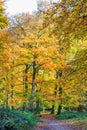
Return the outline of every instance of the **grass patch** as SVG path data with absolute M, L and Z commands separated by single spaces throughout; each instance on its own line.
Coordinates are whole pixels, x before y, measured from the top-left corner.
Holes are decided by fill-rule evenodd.
M 66 120 L 79 120 L 86 119 L 87 117 L 87 112 L 64 112 L 59 115 L 57 115 L 57 119 Z

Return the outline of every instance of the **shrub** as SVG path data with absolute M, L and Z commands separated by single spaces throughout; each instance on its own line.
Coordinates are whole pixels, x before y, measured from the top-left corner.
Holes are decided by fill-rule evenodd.
M 0 109 L 0 130 L 8 130 L 6 129 L 13 130 L 33 130 L 34 127 L 37 121 L 39 121 L 39 119 L 33 115 L 33 114 L 29 112 L 29 113 L 17 110 L 4 109 Z

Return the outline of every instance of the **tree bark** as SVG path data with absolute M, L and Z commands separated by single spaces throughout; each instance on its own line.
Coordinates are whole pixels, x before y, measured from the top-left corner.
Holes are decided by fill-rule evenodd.
M 24 73 L 25 75 L 23 79 L 24 89 L 24 98 L 28 99 L 27 98 L 28 94 L 28 75 L 29 65 L 27 63 L 26 66 Z M 23 107 L 22 108 L 24 112 L 26 109 L 26 104 L 27 104 L 24 100 L 23 105 Z
M 14 85 L 11 85 L 11 103 L 12 103 L 11 107 L 12 111 L 14 108 L 14 104 L 13 106 L 14 102 Z
M 60 103 L 58 107 L 58 111 L 57 114 L 60 114 L 62 109 L 62 98 L 61 100 L 62 92 L 62 87 L 59 87 L 59 91 Z
M 53 114 L 55 113 L 55 104 L 52 105 L 51 114 Z
M 31 94 L 34 94 L 35 90 L 35 84 L 36 72 L 36 63 L 37 62 L 33 61 L 33 68 L 32 81 L 32 89 Z
M 32 98 L 30 102 L 29 109 L 32 111 L 34 111 L 34 102 L 33 99 L 34 101 L 34 97 L 36 82 L 35 84 L 36 72 L 36 68 L 37 70 L 36 66 L 36 62 L 34 60 L 32 64 L 33 68 L 32 79 L 32 87 L 31 92 Z
M 51 114 L 54 114 L 55 112 L 55 101 L 53 101 L 52 109 Z M 57 94 L 57 90 L 58 86 L 57 83 L 55 83 L 54 94 L 55 97 Z M 56 71 L 56 82 L 58 78 L 58 71 Z
M 62 94 L 62 87 L 60 85 L 59 90 L 59 94 L 60 102 L 58 106 L 58 108 L 57 115 L 61 113 L 62 107 L 62 98 L 61 100 Z M 62 71 L 60 70 L 58 73 L 58 76 L 61 80 L 62 75 Z
M 14 107 L 14 77 L 12 73 L 11 78 L 11 83 L 12 81 L 11 86 L 11 104 L 12 102 L 11 108 L 13 111 Z
M 83 106 L 81 105 L 79 105 L 77 109 L 78 112 L 83 112 Z

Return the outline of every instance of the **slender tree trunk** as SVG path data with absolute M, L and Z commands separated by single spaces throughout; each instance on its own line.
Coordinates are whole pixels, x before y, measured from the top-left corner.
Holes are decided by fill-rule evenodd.
M 14 77 L 12 73 L 11 78 L 11 109 L 14 109 Z
M 4 104 L 5 108 L 8 109 L 9 105 L 9 87 L 8 78 L 7 75 L 5 79 L 4 77 L 4 79 L 6 83 L 6 91 L 5 89 L 6 93 L 6 96 Z
M 11 85 L 11 104 L 12 102 L 11 108 L 13 111 L 14 107 L 14 85 Z
M 24 97 L 27 98 L 28 92 L 28 65 L 27 63 L 25 70 L 24 83 Z
M 61 100 L 59 106 L 58 105 L 58 110 L 57 114 L 60 114 L 62 109 L 62 99 L 59 100 Z M 59 87 L 59 96 L 61 99 L 62 93 L 62 87 Z
M 24 98 L 27 99 L 28 93 L 28 68 L 29 70 L 28 64 L 26 64 L 26 68 L 25 68 L 23 81 L 24 87 Z M 23 104 L 23 111 L 26 110 L 26 101 L 24 101 Z
M 34 60 L 32 64 L 33 68 L 32 81 L 32 87 L 31 92 L 32 98 L 30 102 L 29 109 L 32 111 L 34 111 L 34 95 L 36 83 L 35 84 L 36 72 L 36 68 L 37 70 L 36 66 L 36 62 Z
M 9 93 L 8 86 L 6 91 L 6 95 L 5 106 L 7 110 L 9 106 Z
M 14 75 L 12 73 L 11 78 L 11 104 L 12 102 L 11 108 L 13 111 L 14 107 Z
M 81 105 L 79 105 L 77 109 L 78 112 L 83 112 L 83 106 Z
M 38 97 L 37 96 L 36 103 L 36 110 L 35 108 L 36 112 L 40 113 L 38 112 L 40 112 L 40 101 Z M 41 91 L 41 88 L 38 90 L 36 90 L 36 92 L 38 95 Z
M 37 62 L 33 61 L 33 68 L 32 81 L 32 87 L 31 94 L 34 94 L 35 90 L 35 84 L 36 72 L 36 63 Z
M 62 106 L 62 104 L 59 104 L 58 109 L 57 115 L 61 114 Z
M 54 114 L 55 112 L 55 101 L 53 101 L 52 110 L 51 109 L 51 114 Z M 55 87 L 54 94 L 55 98 L 57 94 L 57 89 L 58 87 L 56 82 Z
M 51 114 L 53 114 L 55 113 L 55 104 L 52 105 Z
M 40 104 L 38 98 L 36 101 L 36 111 L 39 112 L 39 106 Z
M 54 114 L 55 112 L 55 101 L 53 101 L 52 110 L 51 109 L 51 114 Z M 57 90 L 58 86 L 57 83 L 55 83 L 54 94 L 55 98 L 57 94 Z M 58 78 L 58 71 L 56 71 L 56 82 Z
M 58 108 L 57 115 L 61 113 L 62 107 L 62 98 L 61 100 L 62 94 L 62 87 L 60 85 L 59 90 L 59 94 L 60 102 L 58 106 Z M 58 73 L 58 76 L 61 80 L 62 75 L 62 71 L 60 70 Z

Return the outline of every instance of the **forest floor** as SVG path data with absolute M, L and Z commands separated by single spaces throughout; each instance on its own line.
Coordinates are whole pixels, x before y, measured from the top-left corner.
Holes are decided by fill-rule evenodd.
M 41 117 L 41 122 L 36 125 L 35 130 L 86 130 L 82 128 L 78 128 L 74 126 L 73 127 L 73 122 L 63 121 L 55 119 L 55 117 L 51 115 L 49 116 L 42 117 L 44 116 Z

